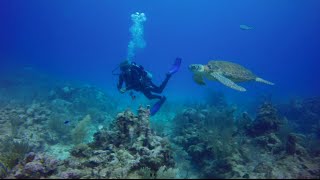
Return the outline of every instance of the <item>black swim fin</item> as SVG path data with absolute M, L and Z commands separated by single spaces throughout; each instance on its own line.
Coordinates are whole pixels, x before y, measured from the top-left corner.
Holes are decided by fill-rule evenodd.
M 150 115 L 152 116 L 156 114 L 159 110 L 164 102 L 165 102 L 166 98 L 166 97 L 163 96 L 159 101 L 154 104 L 150 111 Z
M 167 75 L 171 75 L 175 73 L 179 70 L 182 60 L 182 59 L 178 57 L 179 58 L 176 58 L 175 62 L 171 68 L 168 72 Z

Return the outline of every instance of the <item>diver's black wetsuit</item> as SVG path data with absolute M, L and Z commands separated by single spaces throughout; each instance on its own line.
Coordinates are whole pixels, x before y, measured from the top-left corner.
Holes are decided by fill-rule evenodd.
M 124 81 L 126 85 L 126 91 L 129 90 L 133 90 L 142 92 L 148 99 L 160 99 L 163 97 L 162 96 L 154 94 L 152 92 L 160 94 L 163 91 L 167 84 L 171 76 L 170 74 L 167 74 L 165 79 L 160 86 L 155 85 L 152 81 L 150 77 L 148 77 L 148 73 L 146 72 L 142 66 L 139 66 L 134 63 L 132 63 L 129 67 L 123 70 L 122 71 L 119 77 L 119 81 L 117 87 L 119 91 L 122 87 Z

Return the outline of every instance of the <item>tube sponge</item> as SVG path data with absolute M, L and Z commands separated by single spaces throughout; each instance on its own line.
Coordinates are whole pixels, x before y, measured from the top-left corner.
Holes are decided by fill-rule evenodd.
M 132 13 L 131 18 L 133 22 L 133 25 L 130 27 L 131 39 L 128 45 L 128 49 L 127 60 L 130 62 L 135 55 L 136 51 L 137 48 L 143 49 L 146 45 L 146 44 L 143 38 L 144 33 L 144 29 L 143 24 L 146 20 L 146 17 L 144 13 L 141 13 L 137 12 L 133 14 Z

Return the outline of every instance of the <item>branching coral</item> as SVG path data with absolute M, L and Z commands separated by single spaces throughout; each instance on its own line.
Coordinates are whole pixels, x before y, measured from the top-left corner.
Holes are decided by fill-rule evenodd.
M 149 168 L 148 167 L 144 167 L 137 171 L 135 177 L 139 177 L 141 179 L 173 179 L 177 178 L 177 171 L 179 170 L 171 168 L 167 168 L 166 166 L 161 166 L 158 171 L 153 171 Z
M 8 168 L 9 169 L 13 168 L 24 156 L 26 153 L 31 151 L 31 148 L 28 142 L 16 141 L 11 137 L 7 137 L 2 143 L 1 141 L 1 148 L 0 153 L 1 151 L 0 157 L 0 161 L 4 167 Z
M 8 174 L 8 171 L 6 166 L 0 162 L 0 177 L 1 179 L 5 178 Z
M 142 179 L 155 179 L 156 175 L 155 176 L 155 172 L 153 172 L 150 168 L 146 167 L 142 167 L 137 173 L 141 178 Z
M 91 116 L 89 115 L 87 115 L 79 122 L 75 128 L 76 129 L 73 129 L 71 134 L 73 142 L 76 144 L 79 144 L 84 142 L 86 137 L 87 137 L 89 127 L 91 120 Z

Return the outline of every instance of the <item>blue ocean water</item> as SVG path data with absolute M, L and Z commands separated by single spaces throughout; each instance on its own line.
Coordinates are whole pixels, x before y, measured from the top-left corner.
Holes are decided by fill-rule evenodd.
M 170 82 L 165 92 L 174 96 L 186 96 L 199 94 L 205 87 L 199 87 L 193 82 L 187 66 L 193 63 L 205 63 L 210 60 L 219 59 L 235 62 L 247 67 L 258 75 L 277 84 L 271 87 L 255 83 L 244 83 L 248 90 L 245 94 L 230 90 L 215 82 L 207 83 L 210 88 L 224 91 L 237 98 L 243 97 L 248 98 L 256 93 L 269 92 L 280 97 L 318 95 L 319 89 L 318 71 L 319 63 L 320 23 L 319 15 L 320 4 L 317 0 L 303 1 L 296 0 L 290 1 L 214 1 L 208 0 L 194 1 L 190 0 L 184 1 L 98 1 L 94 2 L 82 1 L 16 1 L 1 1 L 1 68 L 5 68 L 9 64 L 16 66 L 32 66 L 57 75 L 72 79 L 83 80 L 111 89 L 115 90 L 116 77 L 112 76 L 111 72 L 126 56 L 128 43 L 130 39 L 129 29 L 132 24 L 130 15 L 135 12 L 144 12 L 147 17 L 144 27 L 146 47 L 137 52 L 134 61 L 140 64 L 153 73 L 155 79 L 159 84 L 176 56 L 183 57 L 183 62 L 181 70 Z M 243 31 L 239 27 L 242 23 L 254 27 L 252 31 Z
M 149 100 L 140 93 L 135 91 L 136 99 L 132 100 L 129 93 L 122 94 L 117 90 L 118 76 L 112 74 L 128 56 L 129 42 L 134 38 L 130 32 L 133 25 L 132 15 L 137 12 L 146 14 L 146 21 L 142 23 L 144 47 L 136 49 L 132 60 L 143 67 L 153 75 L 153 82 L 158 85 L 164 80 L 168 71 L 177 57 L 182 58 L 182 64 L 178 72 L 172 76 L 162 94 L 168 99 L 157 115 L 151 118 L 152 126 L 161 135 L 165 134 L 177 146 L 173 153 L 183 156 L 176 167 L 183 169 L 185 160 L 191 162 L 190 177 L 216 178 L 220 177 L 249 178 L 302 178 L 311 174 L 313 178 L 320 174 L 320 161 L 313 162 L 318 171 L 306 168 L 309 172 L 304 174 L 304 166 L 291 159 L 285 159 L 282 164 L 277 164 L 282 154 L 287 152 L 286 158 L 293 154 L 310 161 L 305 156 L 320 160 L 319 140 L 320 120 L 320 72 L 320 0 L 240 0 L 161 0 L 111 0 L 99 1 L 71 0 L 67 1 L 13 0 L 0 0 L 0 156 L 0 178 L 5 177 L 15 171 L 3 173 L 15 165 L 6 162 L 1 155 L 8 150 L 2 150 L 3 137 L 7 135 L 19 140 L 28 137 L 36 153 L 47 152 L 65 159 L 72 155 L 78 158 L 71 149 L 78 144 L 72 138 L 76 129 L 85 129 L 81 143 L 92 142 L 95 137 L 104 136 L 99 131 L 107 126 L 112 120 L 121 121 L 116 114 L 125 111 L 128 107 L 135 110 L 141 105 L 152 105 L 156 100 Z M 206 80 L 206 86 L 200 86 L 194 82 L 192 73 L 187 67 L 192 64 L 205 64 L 211 60 L 223 60 L 233 62 L 244 66 L 263 79 L 273 82 L 273 86 L 256 82 L 244 82 L 239 84 L 248 90 L 241 93 L 218 82 Z M 218 171 L 226 167 L 222 159 L 238 152 L 229 152 L 227 148 L 244 150 L 240 158 L 248 164 L 239 164 L 249 169 L 247 175 L 245 170 L 234 176 L 221 176 L 229 173 Z M 108 143 L 121 152 L 126 151 L 133 156 L 137 151 L 130 152 L 130 148 L 135 139 L 135 130 L 129 129 L 126 139 L 130 137 L 130 143 L 116 147 L 117 141 L 123 139 L 112 134 L 107 136 L 116 140 Z M 272 175 L 260 176 L 257 166 L 265 162 L 275 166 Z M 112 147 L 96 141 L 97 147 L 93 147 L 104 151 L 112 151 Z M 283 164 L 289 167 L 298 171 L 291 176 L 281 168 Z M 264 143 L 263 138 L 282 145 L 268 143 L 265 147 L 253 149 Z M 109 160 L 98 163 L 99 168 L 109 167 Z M 264 120 L 272 123 L 271 128 L 266 125 L 261 128 L 259 123 Z M 236 120 L 241 119 L 250 121 L 245 128 Z M 15 135 L 8 130 L 15 125 L 19 127 Z M 16 117 L 17 112 L 21 124 L 7 117 Z M 169 161 L 158 164 L 174 167 Z M 56 175 L 64 177 L 62 167 Z M 271 99 L 276 108 L 270 104 L 262 104 Z M 185 144 L 181 143 L 176 137 L 185 138 Z M 241 29 L 241 24 L 252 28 L 247 30 Z M 43 135 L 41 128 L 45 128 L 48 135 Z M 283 129 L 279 128 L 280 121 L 285 124 Z M 41 174 L 41 177 L 48 177 L 53 174 Z M 20 168 L 25 165 L 19 158 Z M 258 157 L 256 152 L 261 152 L 264 156 Z M 107 177 L 94 174 L 94 178 Z M 194 134 L 201 138 L 192 140 Z M 70 85 L 77 82 L 81 87 Z M 23 99 L 20 104 L 13 100 Z M 305 154 L 299 147 L 307 149 Z M 229 105 L 224 105 L 224 97 Z M 298 136 L 292 132 L 304 134 Z M 70 164 L 64 164 L 66 170 Z M 11 73 L 19 75 L 10 77 Z M 306 140 L 301 143 L 298 138 Z M 67 121 L 68 127 L 62 124 Z M 151 170 L 157 171 L 160 166 Z M 103 156 L 110 158 L 109 154 Z

